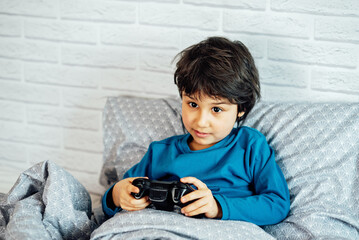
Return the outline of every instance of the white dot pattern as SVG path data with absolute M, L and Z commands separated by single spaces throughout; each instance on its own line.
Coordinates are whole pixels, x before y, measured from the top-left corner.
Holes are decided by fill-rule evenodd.
M 288 183 L 291 197 L 291 208 L 288 218 L 280 224 L 263 228 L 279 239 L 359 239 L 359 190 L 358 186 L 359 180 L 358 168 L 359 164 L 359 104 L 347 103 L 338 104 L 282 103 L 273 104 L 267 103 L 260 103 L 252 111 L 245 124 L 261 131 L 267 138 L 269 143 L 276 150 L 276 160 L 283 171 Z

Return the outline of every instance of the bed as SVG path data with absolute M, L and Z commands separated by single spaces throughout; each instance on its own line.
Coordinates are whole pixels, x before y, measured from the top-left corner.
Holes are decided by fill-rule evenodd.
M 276 152 L 276 161 L 283 171 L 289 186 L 291 201 L 291 209 L 287 218 L 279 224 L 261 227 L 246 222 L 188 218 L 177 213 L 148 209 L 135 212 L 122 211 L 110 219 L 106 219 L 102 213 L 99 200 L 102 193 L 90 195 L 87 189 L 73 176 L 54 162 L 48 161 L 38 163 L 22 173 L 8 194 L 0 194 L 0 239 L 359 239 L 359 134 L 359 103 L 281 103 L 259 102 L 252 111 L 243 125 L 254 127 L 263 133 Z M 103 113 L 103 141 L 104 145 L 103 164 L 99 180 L 105 189 L 121 178 L 127 169 L 139 161 L 146 151 L 150 141 L 162 139 L 175 134 L 183 134 L 185 130 L 181 122 L 180 99 L 152 99 L 122 96 L 108 98 Z

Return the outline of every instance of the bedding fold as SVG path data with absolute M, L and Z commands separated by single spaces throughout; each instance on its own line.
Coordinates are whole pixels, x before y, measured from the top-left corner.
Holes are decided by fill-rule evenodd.
M 91 218 L 91 198 L 87 191 L 73 176 L 63 169 L 50 161 L 46 161 L 35 165 L 22 173 L 8 194 L 2 195 L 0 202 L 0 239 L 89 239 L 91 232 L 98 226 Z

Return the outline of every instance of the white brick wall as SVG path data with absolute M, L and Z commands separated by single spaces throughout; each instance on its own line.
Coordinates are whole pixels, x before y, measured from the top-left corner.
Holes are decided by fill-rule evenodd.
M 255 0 L 251 1 L 237 0 L 144 0 L 140 1 L 114 0 L 0 0 L 0 184 L 0 192 L 7 192 L 20 172 L 37 162 L 50 159 L 67 168 L 92 192 L 102 192 L 97 182 L 102 159 L 102 139 L 101 113 L 107 96 L 122 94 L 154 97 L 177 96 L 177 91 L 173 83 L 173 58 L 180 50 L 209 36 L 218 35 L 243 41 L 250 49 L 257 63 L 261 77 L 263 99 L 278 101 L 359 101 L 359 0 Z

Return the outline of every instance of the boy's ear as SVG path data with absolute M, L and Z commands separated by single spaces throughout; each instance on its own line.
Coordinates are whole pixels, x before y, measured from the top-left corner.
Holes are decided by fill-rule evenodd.
M 244 110 L 243 112 L 239 112 L 238 114 L 238 118 L 240 118 L 245 114 Z

